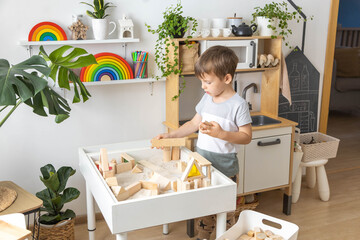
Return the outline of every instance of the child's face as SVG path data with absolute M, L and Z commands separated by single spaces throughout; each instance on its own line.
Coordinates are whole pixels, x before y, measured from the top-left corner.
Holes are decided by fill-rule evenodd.
M 208 94 L 213 97 L 217 97 L 221 95 L 224 91 L 225 89 L 229 87 L 229 83 L 231 83 L 231 78 L 230 74 L 228 74 L 222 79 L 221 79 L 214 74 L 212 73 L 210 74 L 204 73 L 202 78 L 200 78 L 200 79 L 202 83 L 202 89 Z

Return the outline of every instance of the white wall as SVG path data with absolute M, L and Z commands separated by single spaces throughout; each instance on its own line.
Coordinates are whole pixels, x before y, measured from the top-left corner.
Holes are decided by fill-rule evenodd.
M 19 107 L 0 130 L 0 157 L 2 165 L 0 169 L 0 181 L 11 180 L 34 194 L 43 188 L 39 178 L 41 167 L 48 163 L 52 163 L 57 168 L 66 164 L 78 169 L 78 161 L 77 148 L 81 146 L 97 145 L 101 144 L 140 139 L 149 139 L 164 130 L 161 123 L 165 118 L 164 89 L 164 82 L 154 84 L 154 93 L 151 97 L 148 83 L 122 85 L 102 86 L 92 86 L 88 88 L 93 97 L 84 104 L 73 104 L 70 118 L 61 124 L 55 124 L 53 117 L 46 118 L 40 117 L 32 113 L 30 108 L 23 106 Z M 0 0 L 0 29 L 1 35 L 0 58 L 8 59 L 10 63 L 15 64 L 26 59 L 28 55 L 25 48 L 16 44 L 20 40 L 26 40 L 31 27 L 42 21 L 53 21 L 60 25 L 70 38 L 71 34 L 67 28 L 71 23 L 71 14 L 83 14 L 88 8 L 77 1 L 71 0 L 16 0 Z M 119 19 L 124 13 L 134 20 L 135 28 L 135 37 L 140 39 L 140 43 L 132 43 L 128 45 L 128 53 L 134 50 L 142 50 L 154 53 L 155 36 L 147 32 L 144 26 L 144 22 L 156 27 L 162 20 L 162 13 L 168 5 L 177 1 L 151 0 L 112 0 L 117 7 L 110 10 L 110 20 Z M 322 81 L 323 75 L 330 0 L 317 1 L 303 0 L 298 2 L 308 16 L 314 15 L 315 19 L 307 24 L 305 54 L 318 70 Z M 198 18 L 229 17 L 236 13 L 244 18 L 245 22 L 249 23 L 254 6 L 262 6 L 267 0 L 226 0 L 222 1 L 216 0 L 183 0 L 184 14 Z M 77 187 L 82 193 L 79 199 L 71 203 L 68 207 L 75 210 L 77 214 L 85 214 L 85 183 L 79 171 L 69 182 L 69 186 Z M 81 45 L 91 53 L 106 51 L 120 53 L 120 45 L 89 46 Z M 259 82 L 261 73 L 239 75 L 241 88 L 251 81 Z M 291 39 L 294 45 L 301 45 L 302 24 L 294 25 L 294 35 Z M 191 97 L 192 91 L 199 92 L 195 77 L 192 83 L 188 83 L 185 94 Z M 193 111 L 192 103 L 188 101 L 183 111 Z M 259 96 L 252 96 L 256 110 L 259 106 Z M 154 71 L 153 54 L 150 59 L 150 69 Z M 84 23 L 90 25 L 89 17 L 84 17 Z M 92 37 L 91 29 L 88 33 L 88 38 Z M 284 48 L 286 57 L 289 50 Z M 117 33 L 111 37 L 117 38 Z M 132 59 L 127 55 L 127 60 Z

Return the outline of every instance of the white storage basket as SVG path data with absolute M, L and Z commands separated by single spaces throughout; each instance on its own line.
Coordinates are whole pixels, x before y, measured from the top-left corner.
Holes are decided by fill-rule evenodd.
M 310 132 L 312 133 L 308 133 L 300 134 L 300 144 L 302 148 L 303 154 L 302 162 L 308 162 L 321 159 L 327 159 L 336 157 L 337 152 L 339 143 L 339 139 L 330 136 L 319 132 Z M 308 143 L 311 141 L 312 137 L 313 137 L 316 143 L 312 144 L 303 144 L 305 143 L 303 142 Z
M 237 240 L 242 234 L 246 234 L 250 230 L 254 230 L 255 227 L 259 227 L 263 230 L 269 230 L 278 235 L 282 236 L 286 240 L 296 240 L 297 238 L 299 227 L 292 223 L 279 219 L 251 210 L 245 210 L 240 213 L 240 216 L 236 224 L 232 227 L 216 240 L 226 240 L 224 239 L 233 240 Z M 264 224 L 269 222 L 272 226 Z M 279 227 L 272 227 L 275 225 Z

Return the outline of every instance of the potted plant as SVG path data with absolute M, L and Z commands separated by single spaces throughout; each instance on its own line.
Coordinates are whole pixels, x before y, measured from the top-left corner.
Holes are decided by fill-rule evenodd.
M 74 239 L 74 220 L 76 216 L 74 212 L 69 209 L 63 210 L 64 204 L 70 202 L 79 197 L 80 193 L 78 189 L 71 187 L 65 188 L 69 177 L 75 174 L 76 170 L 70 167 L 66 166 L 59 168 L 57 172 L 52 164 L 48 164 L 40 168 L 41 174 L 40 179 L 44 184 L 46 188 L 41 191 L 36 193 L 36 196 L 43 201 L 43 207 L 40 209 L 46 214 L 41 214 L 36 223 L 36 230 L 40 230 L 39 239 L 42 240 L 47 239 L 51 240 L 62 239 Z
M 181 74 L 182 70 L 179 60 L 178 51 L 178 47 L 171 39 L 183 37 L 185 33 L 189 28 L 189 23 L 192 22 L 191 32 L 196 32 L 197 22 L 193 17 L 185 17 L 181 14 L 183 14 L 181 2 L 179 2 L 175 5 L 172 5 L 166 9 L 163 13 L 163 21 L 156 29 L 152 29 L 151 26 L 145 23 L 145 25 L 152 34 L 157 34 L 158 36 L 155 47 L 155 61 L 157 66 L 161 72 L 161 76 L 157 76 L 155 77 L 157 80 L 163 77 L 167 77 L 172 74 L 178 74 L 182 77 L 183 81 L 181 86 L 179 90 L 179 94 L 173 97 L 173 101 L 174 100 L 179 97 L 185 87 L 185 82 L 184 78 Z M 190 34 L 186 39 L 185 43 L 189 48 L 193 45 L 187 41 L 191 38 Z M 174 58 L 173 62 L 171 62 L 169 56 L 171 54 L 173 54 Z M 170 52 L 170 47 L 171 45 L 174 52 Z
M 290 47 L 288 41 L 286 41 L 287 37 L 292 34 L 292 30 L 290 29 L 288 24 L 291 20 L 295 20 L 298 22 L 302 20 L 301 16 L 299 12 L 295 10 L 294 11 L 290 11 L 286 2 L 273 2 L 266 4 L 262 7 L 254 7 L 255 12 L 252 14 L 253 18 L 252 23 L 257 22 L 260 36 L 270 36 L 275 39 L 278 36 L 282 36 L 286 46 Z M 298 10 L 301 11 L 301 7 L 298 7 Z
M 110 14 L 106 14 L 106 9 L 113 7 L 115 7 L 110 5 L 113 3 L 104 3 L 104 0 L 93 0 L 93 4 L 90 4 L 86 2 L 80 2 L 89 6 L 93 9 L 93 12 L 88 10 L 87 9 L 86 14 L 92 18 L 92 25 L 93 29 L 94 37 L 96 40 L 100 40 L 105 39 L 107 35 L 109 35 L 115 31 L 116 27 L 116 23 L 115 22 L 111 22 L 109 23 L 114 25 L 114 26 L 113 30 L 108 34 L 107 33 L 108 23 L 106 17 L 110 16 L 108 15 Z
M 24 103 L 33 109 L 33 112 L 41 116 L 48 116 L 44 108 L 48 108 L 48 114 L 56 116 L 55 121 L 60 123 L 69 117 L 71 110 L 66 99 L 60 96 L 56 91 L 56 84 L 62 89 L 66 89 L 70 90 L 70 82 L 74 83 L 74 92 L 73 103 L 80 102 L 80 93 L 84 103 L 91 96 L 79 78 L 73 71 L 73 69 L 84 67 L 96 63 L 96 59 L 93 55 L 89 54 L 83 49 L 65 45 L 55 50 L 48 55 L 41 45 L 39 55 L 35 55 L 26 60 L 15 65 L 10 65 L 6 59 L 0 59 L 0 106 L 2 106 L 0 113 L 6 114 L 0 121 L 0 128 L 20 104 Z M 8 107 L 12 107 L 9 111 L 5 111 Z

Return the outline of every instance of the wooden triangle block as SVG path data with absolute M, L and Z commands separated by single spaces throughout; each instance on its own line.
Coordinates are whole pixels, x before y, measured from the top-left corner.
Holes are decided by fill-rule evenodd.
M 141 165 L 137 164 L 136 164 L 132 170 L 132 173 L 142 173 L 143 171 L 143 167 Z
M 194 158 L 191 158 L 187 165 L 186 169 L 185 170 L 182 175 L 181 179 L 184 183 L 184 181 L 188 181 L 199 178 L 203 178 L 205 177 L 200 167 L 197 163 Z

